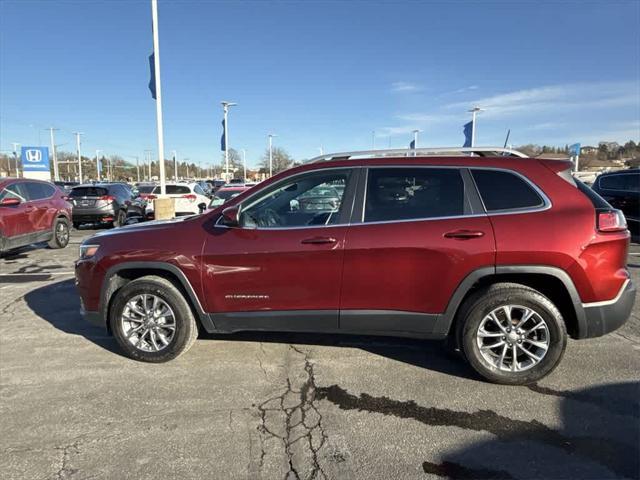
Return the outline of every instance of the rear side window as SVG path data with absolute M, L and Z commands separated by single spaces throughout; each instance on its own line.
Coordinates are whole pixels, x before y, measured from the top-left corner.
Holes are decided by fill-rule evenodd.
M 205 196 L 206 195 L 204 191 L 200 185 L 196 184 L 194 187 L 194 190 L 197 194 Z
M 73 188 L 70 194 L 70 197 L 100 197 L 108 195 L 108 191 L 106 188 L 89 186 L 87 187 L 77 187 Z
M 48 198 L 53 195 L 55 190 L 53 186 L 42 183 L 32 182 L 27 182 L 25 183 L 28 194 L 30 200 L 39 200 Z
M 473 169 L 472 174 L 485 207 L 488 212 L 497 211 L 512 210 L 541 207 L 544 203 L 542 197 L 535 191 L 533 187 L 520 177 L 513 173 L 505 171 L 493 170 L 479 170 Z
M 390 221 L 457 216 L 464 214 L 464 183 L 458 169 L 427 168 L 374 168 L 369 170 L 367 185 L 364 222 Z

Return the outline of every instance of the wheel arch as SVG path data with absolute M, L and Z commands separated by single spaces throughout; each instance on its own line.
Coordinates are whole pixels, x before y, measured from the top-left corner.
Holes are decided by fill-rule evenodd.
M 165 279 L 171 282 L 184 296 L 200 326 L 207 331 L 215 330 L 213 323 L 210 318 L 205 312 L 193 287 L 185 275 L 179 268 L 172 264 L 164 262 L 124 262 L 111 267 L 106 272 L 100 292 L 100 310 L 102 317 L 106 319 L 107 328 L 110 332 L 109 320 L 111 308 L 115 294 L 124 286 L 135 279 L 150 275 L 154 275 Z
M 438 322 L 437 330 L 445 335 L 453 334 L 457 342 L 460 319 L 457 315 L 464 301 L 477 290 L 493 284 L 507 282 L 520 284 L 535 289 L 551 300 L 561 312 L 569 334 L 573 338 L 583 338 L 587 333 L 586 316 L 579 295 L 572 280 L 566 272 L 556 267 L 533 265 L 513 265 L 482 268 L 471 273 L 460 283 L 453 295 L 445 311 Z

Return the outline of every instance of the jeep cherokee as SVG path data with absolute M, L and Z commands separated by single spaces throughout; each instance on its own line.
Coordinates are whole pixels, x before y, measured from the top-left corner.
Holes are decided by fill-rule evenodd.
M 569 335 L 576 340 L 600 336 L 617 328 L 627 320 L 635 298 L 635 288 L 625 267 L 629 238 L 623 214 L 571 176 L 571 162 L 528 158 L 518 152 L 498 148 L 450 149 L 455 155 L 443 156 L 441 150 L 366 152 L 327 155 L 277 175 L 215 209 L 199 215 L 132 226 L 95 235 L 83 242 L 75 272 L 85 318 L 107 329 L 131 358 L 152 362 L 167 362 L 189 349 L 199 329 L 219 333 L 253 330 L 366 334 L 447 339 L 481 376 L 493 382 L 525 385 L 551 373 L 563 355 Z M 301 208 L 307 192 L 313 191 L 313 208 Z

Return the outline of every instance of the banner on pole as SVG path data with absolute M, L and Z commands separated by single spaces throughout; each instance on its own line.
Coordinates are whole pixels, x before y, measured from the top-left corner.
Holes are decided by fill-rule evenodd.
M 472 139 L 473 123 L 474 122 L 470 121 L 463 126 L 463 131 L 465 139 L 463 146 L 463 147 L 467 148 L 472 146 Z
M 156 89 L 155 66 L 155 56 L 153 52 L 149 57 L 150 73 L 150 78 L 149 82 L 148 87 L 151 93 L 153 99 L 156 99 Z
M 222 121 L 222 125 L 223 129 L 222 128 L 221 145 L 221 151 L 225 151 L 226 149 L 226 126 L 224 118 Z

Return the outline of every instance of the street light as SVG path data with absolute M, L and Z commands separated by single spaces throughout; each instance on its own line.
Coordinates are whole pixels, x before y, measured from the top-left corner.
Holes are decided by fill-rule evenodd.
M 225 167 L 225 179 L 228 183 L 229 179 L 229 169 L 228 146 L 228 113 L 229 107 L 238 105 L 237 103 L 222 101 L 221 103 L 223 107 L 224 128 L 223 132 L 224 138 L 224 145 Z
M 16 177 L 19 177 L 18 164 L 17 149 L 22 145 L 19 143 L 14 142 L 12 145 L 13 147 L 13 154 L 15 163 Z
M 97 171 L 96 173 L 98 182 L 100 179 L 100 175 L 101 171 L 99 159 L 99 153 L 102 150 L 96 149 L 96 165 Z
M 270 178 L 273 174 L 273 167 L 272 148 L 272 139 L 278 135 L 272 134 L 268 134 L 269 142 L 269 176 Z
M 479 112 L 483 111 L 485 110 L 477 106 L 475 106 L 471 109 L 467 111 L 471 113 L 472 113 L 472 122 L 471 143 L 471 147 L 475 146 L 476 116 Z

